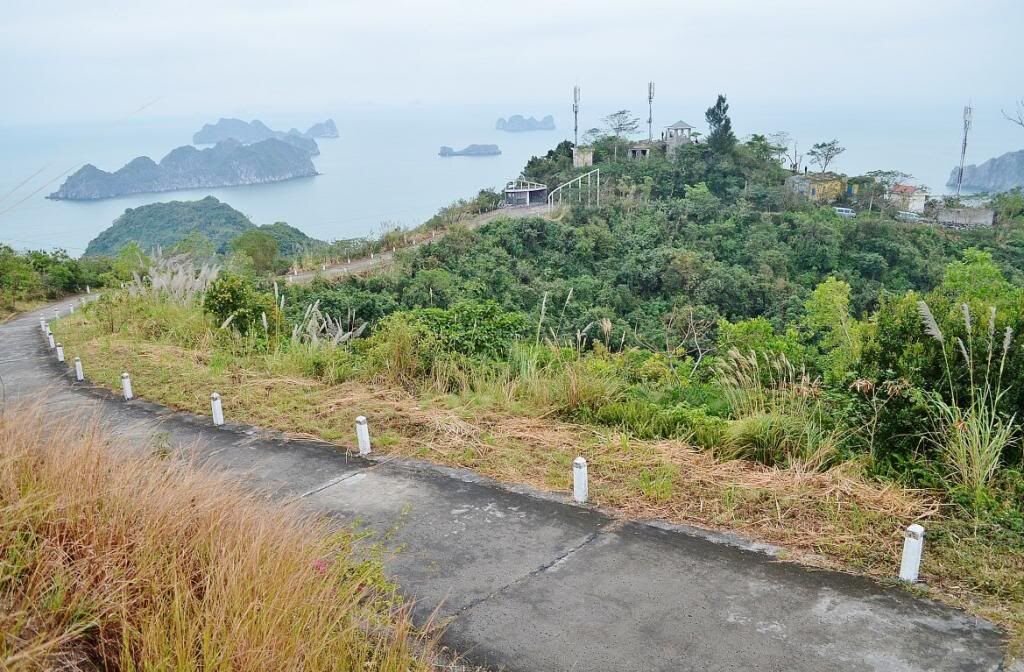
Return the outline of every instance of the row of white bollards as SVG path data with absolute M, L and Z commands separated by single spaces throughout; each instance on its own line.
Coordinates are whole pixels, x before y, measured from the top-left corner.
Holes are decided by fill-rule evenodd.
M 906 528 L 899 574 L 899 580 L 909 583 L 914 583 L 918 581 L 925 534 L 924 527 L 915 523 Z M 579 456 L 572 462 L 573 478 L 573 500 L 579 504 L 585 504 L 589 498 L 588 467 L 585 457 Z M 355 425 L 359 456 L 366 456 L 372 452 L 367 418 L 361 415 L 356 418 Z M 213 424 L 218 427 L 225 423 L 222 400 L 219 393 L 214 392 L 210 395 Z M 52 332 L 44 318 L 40 317 L 40 327 L 47 338 L 50 349 L 55 349 L 58 362 L 65 362 L 64 350 L 61 343 L 55 343 Z M 127 401 L 133 398 L 132 384 L 129 373 L 125 372 L 121 374 L 122 396 Z M 74 359 L 75 380 L 81 382 L 85 379 L 81 360 L 77 355 Z

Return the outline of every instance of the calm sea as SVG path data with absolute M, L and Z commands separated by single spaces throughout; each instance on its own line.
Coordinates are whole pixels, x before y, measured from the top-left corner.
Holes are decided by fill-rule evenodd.
M 320 176 L 274 184 L 150 194 L 93 202 L 48 201 L 44 197 L 58 187 L 66 175 L 88 162 L 106 170 L 115 170 L 134 157 L 144 154 L 158 160 L 174 147 L 190 143 L 193 132 L 219 115 L 185 118 L 137 117 L 118 122 L 67 125 L 0 127 L 0 241 L 21 248 L 62 248 L 77 256 L 90 241 L 126 209 L 158 201 L 199 199 L 211 194 L 246 214 L 257 224 L 284 220 L 318 239 L 332 240 L 376 234 L 389 222 L 413 227 L 452 201 L 516 177 L 529 156 L 543 153 L 571 134 L 571 117 L 556 105 L 512 109 L 481 105 L 455 108 L 410 107 L 381 109 L 357 108 L 286 116 L 258 115 L 273 128 L 285 130 L 293 126 L 303 129 L 329 116 L 337 121 L 341 138 L 319 141 L 321 156 L 313 158 Z M 817 140 L 839 139 L 847 149 L 835 168 L 851 175 L 874 169 L 898 168 L 910 173 L 936 193 L 943 193 L 945 181 L 959 157 L 961 103 L 951 101 L 944 105 L 902 105 L 884 110 L 795 106 L 784 108 L 731 99 L 734 127 L 739 135 L 784 129 L 801 139 L 801 152 Z M 976 162 L 1024 146 L 1024 132 L 1001 119 L 997 106 L 977 107 L 968 162 Z M 495 118 L 516 113 L 538 116 L 554 113 L 559 131 L 514 134 L 494 130 Z M 703 128 L 703 99 L 675 105 L 662 104 L 654 116 L 665 125 L 679 118 Z M 495 157 L 438 157 L 441 144 L 459 148 L 471 143 L 498 143 L 503 153 Z M 581 121 L 581 129 L 598 125 L 598 113 Z

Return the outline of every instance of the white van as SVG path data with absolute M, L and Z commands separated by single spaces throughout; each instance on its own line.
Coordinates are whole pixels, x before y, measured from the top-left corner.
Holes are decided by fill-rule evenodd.
M 907 211 L 899 211 L 896 218 L 902 221 L 913 222 L 917 222 L 922 219 L 920 215 L 916 213 Z
M 841 217 L 848 218 L 852 218 L 856 217 L 855 211 L 849 208 L 843 207 L 833 207 L 834 212 Z

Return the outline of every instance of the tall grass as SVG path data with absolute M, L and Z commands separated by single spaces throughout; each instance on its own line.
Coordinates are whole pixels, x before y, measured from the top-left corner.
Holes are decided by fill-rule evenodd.
M 718 381 L 734 419 L 727 429 L 720 451 L 723 456 L 754 459 L 765 464 L 800 465 L 818 470 L 834 460 L 844 436 L 843 429 L 830 426 L 822 402 L 820 381 L 810 378 L 806 371 L 796 369 L 784 355 L 759 354 L 754 352 L 744 354 L 732 349 L 718 366 Z
M 419 640 L 376 563 L 358 559 L 352 547 L 352 537 L 289 509 L 250 497 L 217 477 L 175 460 L 128 454 L 108 445 L 109 438 L 94 426 L 81 430 L 70 424 L 44 429 L 37 412 L 8 408 L 0 423 L 0 669 L 134 670 L 141 669 L 216 670 L 428 670 L 429 641 Z
M 984 352 L 975 353 L 975 325 L 968 304 L 961 304 L 961 312 L 966 341 L 959 336 L 950 342 L 940 328 L 929 306 L 922 300 L 918 305 L 925 332 L 939 344 L 942 350 L 949 400 L 936 393 L 930 396 L 929 403 L 935 428 L 928 438 L 938 449 L 947 466 L 954 485 L 964 489 L 975 499 L 983 495 L 999 466 L 1005 451 L 1016 444 L 1018 429 L 1015 415 L 1007 416 L 999 410 L 1006 392 L 1002 379 L 1013 338 L 1012 328 L 1006 326 L 1000 344 L 996 339 L 996 312 L 994 307 L 990 309 L 983 338 Z M 954 379 L 953 364 L 959 355 L 966 370 L 967 395 L 959 394 Z

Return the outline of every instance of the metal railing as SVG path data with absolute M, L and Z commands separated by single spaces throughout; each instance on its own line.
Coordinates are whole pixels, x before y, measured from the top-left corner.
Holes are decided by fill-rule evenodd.
M 600 169 L 594 169 L 560 185 L 550 192 L 548 196 L 548 211 L 552 210 L 556 205 L 561 206 L 567 199 L 570 204 L 574 201 L 573 196 L 575 196 L 575 202 L 581 204 L 585 202 L 588 206 L 592 204 L 600 207 Z

